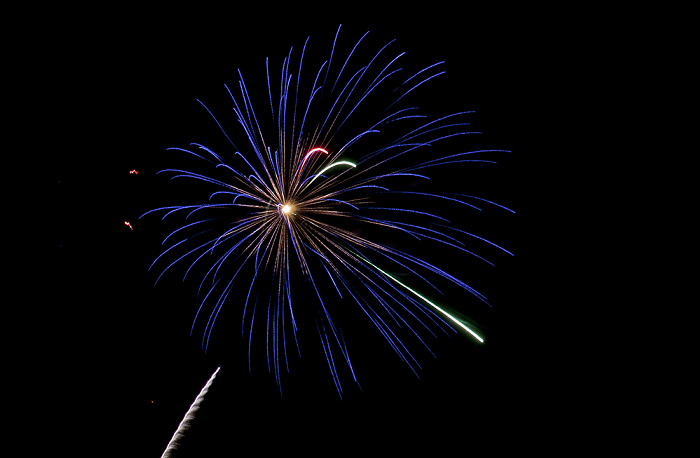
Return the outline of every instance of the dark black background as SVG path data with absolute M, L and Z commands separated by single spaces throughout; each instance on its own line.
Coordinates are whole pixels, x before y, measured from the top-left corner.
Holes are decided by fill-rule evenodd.
M 552 24 L 538 10 L 426 6 L 413 10 L 380 11 L 338 7 L 334 11 L 263 8 L 253 10 L 95 11 L 88 21 L 71 20 L 53 25 L 38 59 L 45 78 L 37 90 L 54 149 L 46 158 L 51 230 L 44 234 L 48 256 L 42 266 L 49 279 L 41 288 L 42 343 L 33 358 L 42 369 L 47 424 L 61 422 L 65 411 L 79 419 L 65 428 L 55 447 L 91 450 L 100 456 L 159 456 L 192 401 L 216 367 L 225 362 L 178 456 L 229 456 L 249 450 L 262 455 L 284 452 L 333 454 L 347 450 L 435 450 L 462 453 L 474 447 L 507 448 L 540 442 L 565 427 L 558 419 L 563 405 L 573 406 L 578 395 L 569 389 L 571 354 L 560 339 L 569 321 L 560 280 L 567 275 L 556 268 L 562 230 L 570 224 L 558 186 L 570 173 L 557 112 L 569 95 L 570 59 L 579 49 L 565 38 L 567 16 Z M 516 256 L 495 256 L 496 267 L 474 272 L 475 281 L 494 307 L 481 312 L 488 340 L 482 347 L 461 336 L 442 339 L 432 346 L 438 358 L 422 358 L 424 368 L 418 379 L 386 348 L 357 350 L 377 358 L 358 365 L 363 392 L 346 378 L 344 398 L 340 401 L 326 368 L 294 360 L 281 395 L 261 361 L 248 373 L 247 362 L 220 348 L 204 354 L 189 330 L 196 303 L 194 287 L 173 277 L 154 288 L 155 274 L 146 270 L 160 249 L 153 223 L 137 219 L 144 211 L 162 204 L 168 191 L 155 186 L 153 174 L 164 166 L 164 148 L 206 140 L 218 133 L 196 99 L 226 102 L 224 84 L 237 81 L 237 69 L 262 75 L 266 55 L 276 69 L 291 46 L 300 47 L 308 35 L 316 46 L 329 45 L 340 23 L 342 40 L 354 41 L 369 29 L 369 41 L 375 48 L 394 38 L 410 59 L 427 64 L 444 60 L 448 74 L 422 90 L 443 113 L 474 109 L 473 125 L 485 134 L 464 146 L 483 145 L 513 151 L 495 158 L 500 164 L 463 180 L 464 191 L 497 201 L 515 210 L 517 215 L 488 210 L 482 234 L 511 250 Z

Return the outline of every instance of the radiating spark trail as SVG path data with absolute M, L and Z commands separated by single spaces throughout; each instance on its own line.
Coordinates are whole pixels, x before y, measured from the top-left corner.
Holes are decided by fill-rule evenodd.
M 320 148 L 315 148 L 309 151 L 303 158 L 299 168 L 299 173 L 303 170 L 305 163 L 311 155 L 315 152 L 321 152 L 327 155 L 328 155 L 328 151 L 327 151 L 323 148 L 318 147 Z
M 317 173 L 307 184 L 307 186 L 309 185 L 325 172 L 331 168 L 340 165 L 347 165 L 353 168 L 357 165 L 353 163 L 348 161 L 338 161 L 329 165 Z
M 162 458 L 167 458 L 171 457 L 173 452 L 178 448 L 180 439 L 184 437 L 184 433 L 189 429 L 190 423 L 194 418 L 195 414 L 199 409 L 204 397 L 212 384 L 220 369 L 220 366 L 213 374 L 193 402 L 174 434 L 161 457 Z
M 477 334 L 460 320 L 455 317 L 422 295 L 400 281 L 386 272 L 382 270 L 364 258 L 358 256 L 358 258 L 374 268 L 390 279 L 403 287 L 421 299 L 450 320 L 466 331 L 481 343 L 485 340 Z

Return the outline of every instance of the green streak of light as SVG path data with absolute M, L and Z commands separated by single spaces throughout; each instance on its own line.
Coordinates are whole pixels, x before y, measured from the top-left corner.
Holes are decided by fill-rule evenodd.
M 357 166 L 353 163 L 348 161 L 338 161 L 329 165 L 316 174 L 309 182 L 307 186 L 309 185 L 317 178 L 325 172 L 331 168 L 340 165 L 348 165 L 354 168 Z
M 441 313 L 450 320 L 466 331 L 481 343 L 485 340 L 477 334 L 458 319 L 440 307 L 394 277 L 380 269 L 364 258 L 359 257 L 365 262 L 373 267 L 380 272 L 412 293 L 423 300 L 432 307 Z

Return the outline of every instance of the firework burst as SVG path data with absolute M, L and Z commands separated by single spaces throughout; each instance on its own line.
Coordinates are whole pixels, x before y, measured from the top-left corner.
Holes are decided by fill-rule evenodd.
M 492 264 L 469 249 L 467 242 L 511 253 L 488 240 L 459 228 L 451 221 L 455 212 L 478 211 L 481 205 L 493 205 L 512 212 L 499 204 L 474 196 L 434 191 L 418 183 L 428 183 L 430 170 L 488 161 L 479 155 L 503 150 L 464 151 L 453 146 L 441 153 L 439 147 L 471 132 L 465 119 L 469 112 L 459 112 L 430 119 L 410 102 L 423 85 L 444 73 L 441 61 L 409 73 L 400 66 L 405 53 L 395 54 L 392 41 L 370 53 L 368 60 L 356 63 L 367 33 L 340 59 L 338 55 L 339 28 L 326 60 L 310 71 L 306 67 L 307 39 L 296 60 L 292 49 L 283 60 L 278 82 L 265 61 L 266 91 L 264 98 L 250 93 L 241 73 L 236 89 L 225 85 L 238 126 L 227 126 L 200 100 L 233 149 L 225 154 L 195 142 L 188 148 L 168 148 L 197 160 L 197 169 L 168 169 L 158 172 L 205 185 L 191 188 L 191 193 L 209 188 L 199 203 L 156 208 L 143 215 L 162 212 L 162 218 L 181 215 L 182 224 L 162 241 L 169 245 L 151 266 L 162 265 L 160 277 L 176 265 L 183 265 L 185 278 L 195 271 L 202 273 L 199 291 L 202 299 L 193 321 L 192 333 L 199 325 L 205 350 L 224 303 L 241 304 L 243 337 L 247 340 L 250 367 L 254 335 L 264 343 L 268 369 L 281 387 L 281 374 L 289 369 L 289 352 L 299 353 L 300 314 L 312 317 L 336 389 L 342 394 L 338 363 L 344 362 L 352 378 L 357 381 L 346 342 L 334 311 L 351 303 L 366 316 L 391 347 L 415 373 L 420 366 L 404 340 L 407 335 L 427 347 L 424 336 L 457 329 L 478 342 L 484 341 L 478 330 L 451 306 L 427 297 L 440 292 L 436 282 L 454 285 L 486 304 L 486 298 L 468 284 L 419 255 L 418 244 L 431 250 L 448 249 L 451 256 L 468 256 Z

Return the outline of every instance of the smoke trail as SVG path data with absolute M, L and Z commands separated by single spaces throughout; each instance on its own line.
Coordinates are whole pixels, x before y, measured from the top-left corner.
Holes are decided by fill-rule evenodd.
M 190 407 L 167 446 L 161 458 L 170 458 L 179 445 L 179 440 L 183 437 L 185 432 L 189 429 L 191 420 L 194 419 L 195 413 L 198 411 L 203 400 L 220 369 L 220 366 L 213 374 L 198 395 L 193 403 Z

